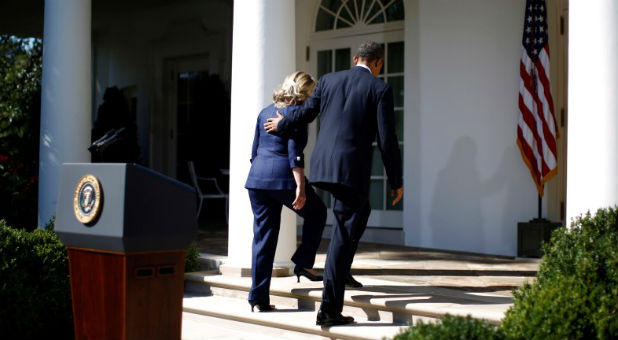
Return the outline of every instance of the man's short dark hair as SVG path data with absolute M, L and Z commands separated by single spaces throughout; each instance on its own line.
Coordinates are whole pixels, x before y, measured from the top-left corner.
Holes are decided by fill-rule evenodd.
M 356 56 L 359 58 L 364 59 L 371 62 L 377 59 L 383 58 L 384 52 L 382 45 L 376 42 L 372 41 L 368 41 L 363 43 L 362 43 L 358 49 Z

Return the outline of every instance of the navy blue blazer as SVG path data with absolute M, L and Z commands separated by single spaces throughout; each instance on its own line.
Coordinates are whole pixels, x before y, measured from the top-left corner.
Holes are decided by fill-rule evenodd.
M 285 117 L 300 107 L 295 105 L 282 108 L 277 108 L 272 104 L 260 111 L 257 121 L 255 133 L 252 149 L 251 168 L 244 188 L 257 189 L 284 190 L 297 188 L 291 168 L 295 167 L 304 167 L 304 155 L 303 151 L 307 143 L 307 124 L 301 124 L 297 127 L 293 138 L 286 138 L 276 134 L 270 134 L 265 131 L 263 126 L 267 119 L 276 117 L 276 111 L 278 111 Z
M 393 92 L 390 86 L 363 67 L 357 66 L 348 70 L 326 74 L 320 80 L 315 89 L 312 97 L 308 99 L 301 108 L 290 113 L 278 123 L 277 132 L 281 135 L 294 135 L 303 130 L 299 128 L 314 120 L 320 112 L 320 129 L 315 148 L 312 154 L 310 169 L 310 180 L 313 184 L 318 182 L 343 184 L 353 188 L 362 193 L 368 194 L 370 181 L 373 149 L 372 144 L 377 134 L 377 142 L 391 187 L 395 189 L 402 187 L 402 163 L 395 128 L 395 118 L 393 106 Z

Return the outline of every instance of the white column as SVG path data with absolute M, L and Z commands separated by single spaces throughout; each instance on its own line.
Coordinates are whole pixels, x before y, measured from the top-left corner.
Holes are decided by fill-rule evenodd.
M 250 275 L 253 217 L 247 191 L 244 186 L 250 167 L 251 148 L 257 116 L 261 109 L 272 102 L 272 92 L 282 81 L 285 76 L 295 71 L 295 48 L 294 1 L 284 0 L 235 0 L 234 7 L 232 70 L 230 165 L 230 203 L 228 261 L 221 272 L 228 273 L 237 273 L 240 268 L 243 276 Z M 289 267 L 291 256 L 296 247 L 296 219 L 293 213 L 284 208 L 275 261 L 276 265 Z
M 91 0 L 45 0 L 44 16 L 43 62 L 40 141 L 39 190 L 38 224 L 43 226 L 55 215 L 59 185 L 60 169 L 64 162 L 90 162 L 90 157 L 87 147 L 90 140 L 91 118 Z
M 589 210 L 592 214 L 599 208 L 618 204 L 618 37 L 618 2 L 611 0 L 600 0 L 596 1 L 569 1 L 569 82 L 568 99 L 569 111 L 568 120 L 567 169 L 567 221 Z

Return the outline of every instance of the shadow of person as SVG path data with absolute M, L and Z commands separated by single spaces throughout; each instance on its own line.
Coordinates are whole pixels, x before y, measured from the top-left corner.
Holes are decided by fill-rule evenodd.
M 537 194 L 533 182 L 529 180 L 528 171 L 521 158 L 519 149 L 513 144 L 504 149 L 499 163 L 492 177 L 485 180 L 482 186 L 484 195 L 491 196 L 503 204 L 497 204 L 495 212 L 497 221 L 485 230 L 482 235 L 486 242 L 492 242 L 495 249 L 500 249 L 504 253 L 516 254 L 516 243 L 512 241 L 517 239 L 517 222 L 534 218 L 537 205 Z M 520 169 L 515 171 L 512 169 Z
M 441 248 L 454 249 L 476 252 L 480 252 L 484 249 L 483 238 L 479 236 L 483 229 L 483 217 L 481 209 L 482 188 L 477 168 L 477 147 L 473 139 L 467 135 L 457 139 L 452 149 L 448 162 L 438 175 L 431 207 L 430 219 L 431 229 L 430 228 L 432 244 L 439 244 Z

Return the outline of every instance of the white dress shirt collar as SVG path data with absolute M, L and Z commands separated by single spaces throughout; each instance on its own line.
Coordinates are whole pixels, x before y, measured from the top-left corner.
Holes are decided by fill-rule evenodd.
M 369 71 L 372 75 L 371 69 L 366 65 L 359 63 L 354 66 L 357 66 L 362 67 Z

